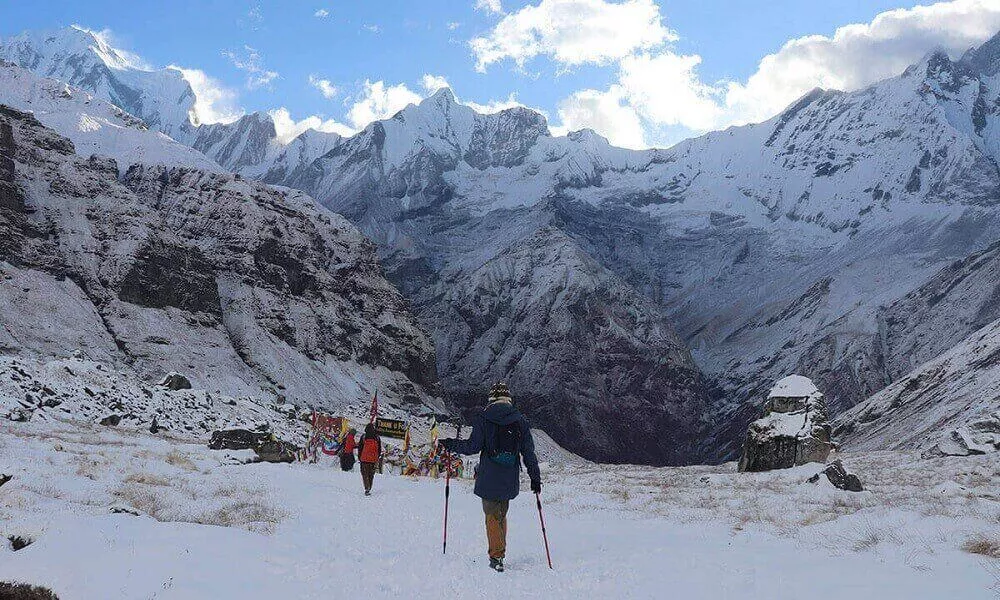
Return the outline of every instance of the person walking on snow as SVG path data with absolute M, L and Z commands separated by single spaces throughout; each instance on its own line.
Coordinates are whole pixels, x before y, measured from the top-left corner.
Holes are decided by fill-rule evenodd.
M 358 444 L 359 452 L 360 468 L 366 496 L 370 496 L 375 473 L 381 459 L 382 451 L 382 447 L 380 439 L 376 432 L 374 424 L 368 424 L 365 429 L 365 432 Z
M 355 462 L 355 451 L 357 444 L 355 438 L 355 429 L 350 429 L 347 433 L 342 443 L 340 454 L 340 464 L 343 471 L 348 472 L 352 470 Z
M 515 408 L 507 385 L 499 382 L 490 391 L 488 404 L 474 422 L 470 438 L 466 440 L 454 439 L 442 439 L 439 443 L 448 451 L 467 455 L 481 453 L 474 493 L 481 498 L 485 517 L 490 568 L 503 573 L 506 548 L 507 514 L 510 501 L 519 494 L 519 478 L 522 459 L 530 480 L 530 489 L 537 494 L 541 489 L 540 473 L 532 436 L 526 418 Z

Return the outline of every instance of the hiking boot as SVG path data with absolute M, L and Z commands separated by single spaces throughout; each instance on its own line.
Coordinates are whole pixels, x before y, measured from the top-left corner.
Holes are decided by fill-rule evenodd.
M 369 496 L 371 495 L 371 491 L 370 490 L 366 490 L 365 492 L 365 496 Z
M 504 572 L 504 568 L 503 559 L 499 558 L 490 558 L 490 565 L 489 563 L 490 568 L 498 572 Z

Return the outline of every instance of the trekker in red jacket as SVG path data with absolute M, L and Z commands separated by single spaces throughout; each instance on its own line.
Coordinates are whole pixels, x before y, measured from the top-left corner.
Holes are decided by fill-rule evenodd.
M 357 445 L 355 437 L 356 430 L 350 429 L 347 433 L 342 443 L 340 454 L 340 462 L 342 470 L 347 472 L 352 470 L 355 462 L 355 452 Z
M 370 496 L 375 473 L 382 456 L 382 448 L 380 439 L 376 432 L 374 424 L 367 424 L 365 432 L 358 444 L 359 452 L 360 468 L 366 496 Z

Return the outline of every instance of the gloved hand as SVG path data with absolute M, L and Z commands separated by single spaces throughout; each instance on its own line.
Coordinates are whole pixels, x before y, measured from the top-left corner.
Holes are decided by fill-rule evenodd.
M 540 493 L 541 489 L 541 484 L 540 480 L 533 480 L 530 484 L 530 488 L 532 492 L 537 494 Z

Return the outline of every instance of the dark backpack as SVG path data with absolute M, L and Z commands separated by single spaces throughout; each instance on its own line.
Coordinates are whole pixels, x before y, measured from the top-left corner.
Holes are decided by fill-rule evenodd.
M 506 425 L 494 424 L 494 433 L 492 445 L 489 447 L 487 455 L 492 461 L 505 466 L 512 466 L 517 464 L 520 447 L 521 437 L 521 430 L 519 421 L 515 421 Z

